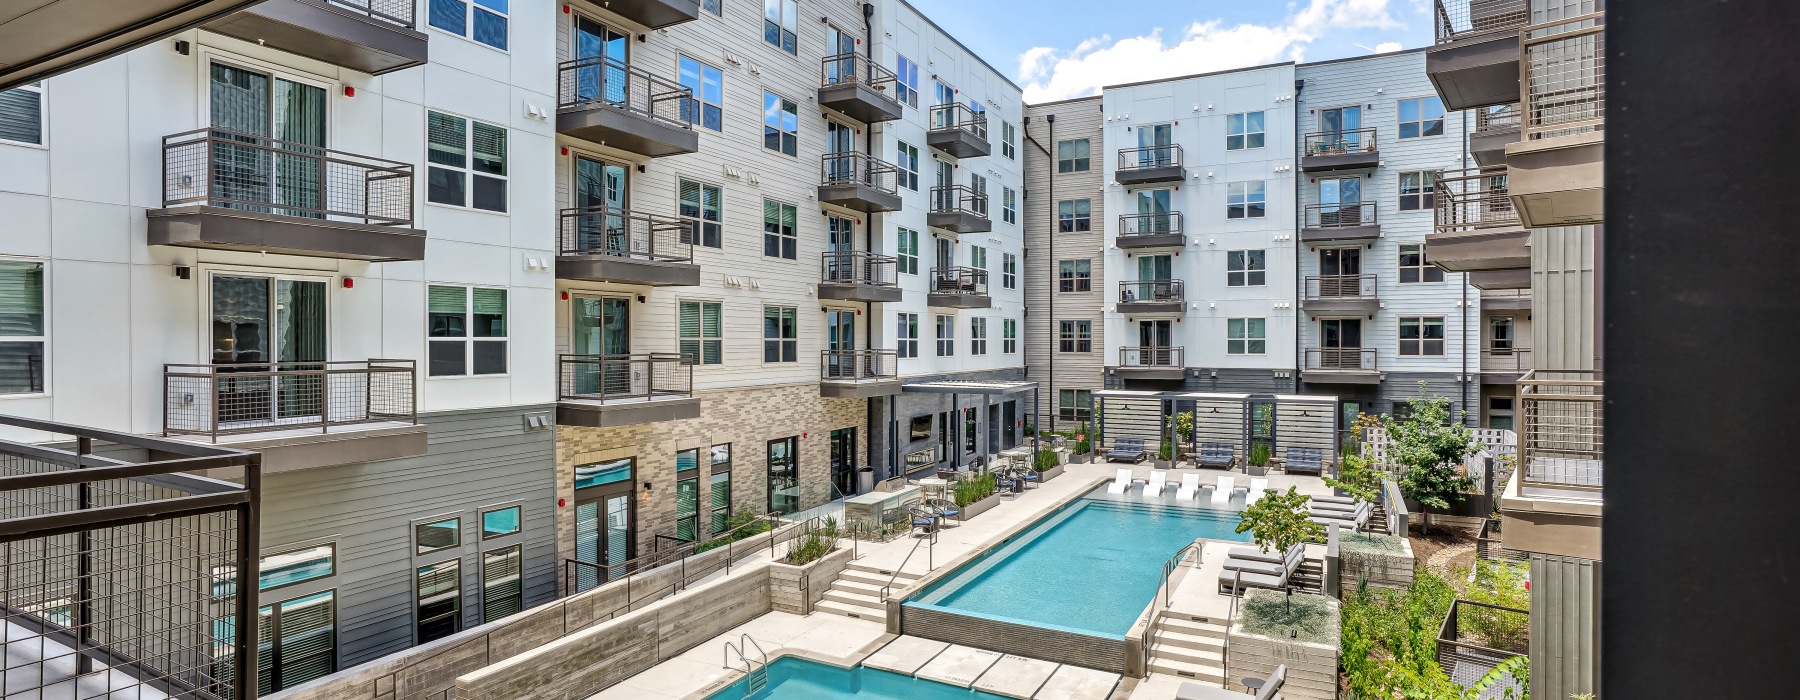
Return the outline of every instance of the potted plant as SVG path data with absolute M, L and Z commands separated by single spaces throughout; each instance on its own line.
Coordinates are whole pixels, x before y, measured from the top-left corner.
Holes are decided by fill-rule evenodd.
M 991 472 L 985 472 L 957 480 L 953 488 L 953 499 L 961 511 L 960 519 L 965 521 L 993 507 L 1000 499 L 997 476 Z
M 1259 443 L 1252 446 L 1249 453 L 1247 463 L 1247 473 L 1253 476 L 1262 476 L 1267 474 L 1267 465 L 1272 455 L 1272 448 L 1267 444 Z
M 1060 455 L 1051 448 L 1040 448 L 1035 456 L 1032 467 L 1039 475 L 1040 483 L 1045 483 L 1061 475 L 1064 470 Z

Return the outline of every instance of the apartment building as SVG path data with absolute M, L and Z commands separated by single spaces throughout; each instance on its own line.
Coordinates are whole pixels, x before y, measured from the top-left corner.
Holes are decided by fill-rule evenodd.
M 553 126 L 543 115 L 556 103 L 549 43 L 559 10 L 539 4 L 389 2 L 371 7 L 273 0 L 0 96 L 0 273 L 6 342 L 0 344 L 0 412 L 255 450 L 262 453 L 261 564 L 262 689 L 277 690 L 508 614 L 556 596 L 552 416 L 554 302 L 552 188 Z
M 1107 239 L 1105 232 L 1106 205 L 1104 181 L 1104 115 L 1101 95 L 1027 106 L 1025 159 L 1028 200 L 1025 211 L 1027 260 L 1027 303 L 1032 313 L 1025 329 L 1028 375 L 1045 388 L 1037 424 L 1060 430 L 1089 422 L 1092 392 L 1105 387 L 1105 312 L 1110 298 L 1105 283 Z

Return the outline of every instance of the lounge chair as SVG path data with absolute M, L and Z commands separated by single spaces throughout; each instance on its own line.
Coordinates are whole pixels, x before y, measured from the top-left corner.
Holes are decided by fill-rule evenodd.
M 1280 563 L 1285 561 L 1294 549 L 1303 549 L 1305 544 L 1297 544 L 1287 552 L 1266 552 L 1253 547 L 1233 547 L 1228 552 L 1228 560 L 1260 561 L 1261 562 Z
M 1241 571 L 1246 574 L 1262 574 L 1270 576 L 1282 576 L 1283 572 L 1296 570 L 1304 558 L 1304 544 L 1297 544 L 1281 556 L 1279 561 L 1268 561 L 1261 559 L 1250 559 L 1228 558 L 1222 567 L 1226 572 Z
M 1303 550 L 1296 548 L 1284 553 L 1282 562 L 1278 565 L 1255 561 L 1238 560 L 1237 568 L 1225 568 L 1221 570 L 1219 581 L 1219 590 L 1222 594 L 1233 595 L 1241 595 L 1244 589 L 1253 588 L 1280 589 L 1286 587 L 1304 559 Z M 1227 566 L 1231 565 L 1228 559 Z
M 1210 467 L 1226 469 L 1232 469 L 1236 463 L 1235 451 L 1233 446 L 1228 443 L 1209 442 L 1201 444 L 1196 464 L 1200 467 Z
M 1327 503 L 1340 504 L 1352 506 L 1360 499 L 1350 496 L 1335 496 L 1313 495 L 1310 500 L 1312 504 Z
M 1327 502 L 1311 501 L 1309 505 L 1310 510 L 1314 512 L 1329 512 L 1354 513 L 1362 502 L 1358 501 L 1354 501 L 1349 503 Z
M 1313 522 L 1326 525 L 1333 522 L 1339 523 L 1340 527 L 1359 532 L 1368 522 L 1372 514 L 1372 506 L 1366 502 L 1358 506 L 1356 510 L 1350 513 L 1346 513 L 1339 511 L 1313 511 L 1309 519 Z
M 1182 474 L 1182 483 L 1175 494 L 1178 501 L 1185 501 L 1194 500 L 1196 494 L 1201 487 L 1199 474 L 1190 472 Z
M 1133 470 L 1128 468 L 1117 469 L 1115 480 L 1109 484 L 1107 491 L 1110 494 L 1123 494 L 1127 489 L 1131 483 L 1133 478 Z
M 1114 442 L 1114 446 L 1108 452 L 1105 459 L 1109 462 L 1127 460 L 1136 463 L 1142 462 L 1147 456 L 1144 439 L 1138 438 L 1119 438 Z
M 1280 665 L 1265 679 L 1261 688 L 1254 695 L 1187 682 L 1182 682 L 1177 691 L 1176 700 L 1244 700 L 1252 698 L 1256 700 L 1275 700 L 1280 697 L 1287 670 L 1285 665 Z
M 1264 496 L 1268 489 L 1268 478 L 1252 478 L 1250 481 L 1250 486 L 1246 496 L 1245 506 L 1253 504 L 1262 497 Z
M 1150 478 L 1145 484 L 1142 491 L 1142 495 L 1147 498 L 1156 498 L 1160 497 L 1167 482 L 1167 470 L 1151 469 Z
M 1287 449 L 1284 465 L 1288 473 L 1305 472 L 1317 475 L 1323 473 L 1324 467 L 1324 454 L 1322 450 L 1315 448 L 1296 448 Z
M 1234 477 L 1226 475 L 1217 476 L 1217 484 L 1211 497 L 1211 502 L 1215 504 L 1223 504 L 1228 502 L 1231 494 L 1234 489 Z

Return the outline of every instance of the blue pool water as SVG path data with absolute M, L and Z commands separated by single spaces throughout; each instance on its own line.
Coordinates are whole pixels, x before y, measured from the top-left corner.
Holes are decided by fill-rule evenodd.
M 1127 495 L 1107 495 L 1101 487 L 1046 516 L 1007 543 L 988 552 L 915 595 L 906 605 L 944 608 L 950 611 L 1121 639 L 1150 602 L 1161 582 L 1162 566 L 1176 551 L 1200 537 L 1217 540 L 1249 541 L 1249 535 L 1234 532 L 1239 520 L 1238 511 L 1202 507 L 1203 501 L 1177 502 L 1167 491 L 1162 499 L 1144 500 L 1135 488 Z
M 842 668 L 797 657 L 782 657 L 769 664 L 768 671 L 768 684 L 762 691 L 745 698 L 748 679 L 742 679 L 709 695 L 710 700 L 1007 700 L 1004 696 L 944 684 L 867 667 Z

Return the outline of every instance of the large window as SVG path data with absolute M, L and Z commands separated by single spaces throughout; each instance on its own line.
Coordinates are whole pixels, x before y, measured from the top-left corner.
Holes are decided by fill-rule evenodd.
M 502 127 L 433 111 L 428 113 L 428 202 L 499 212 L 507 212 L 507 129 Z
M 763 362 L 768 363 L 790 363 L 797 362 L 797 309 L 793 307 L 764 306 L 764 353 Z
M 1083 389 L 1060 389 L 1058 399 L 1058 416 L 1059 420 L 1078 421 L 1088 421 L 1091 416 L 1091 390 Z
M 1078 321 L 1070 320 L 1059 321 L 1059 351 L 1067 353 L 1084 352 L 1091 352 L 1091 321 L 1083 320 Z
M 897 269 L 899 273 L 908 274 L 918 274 L 919 256 L 919 235 L 917 231 L 902 227 L 897 230 Z
M 1091 230 L 1091 202 L 1086 198 L 1076 200 L 1064 200 L 1058 203 L 1059 212 L 1058 229 L 1059 233 L 1087 232 Z
M 682 234 L 682 242 L 716 248 L 722 248 L 722 190 L 717 186 L 681 178 L 679 182 L 679 202 L 678 213 L 687 225 Z
M 1016 194 L 1015 190 L 1009 187 L 1002 187 L 1003 201 L 1002 216 L 1004 223 L 1017 223 L 1017 211 Z
M 423 644 L 452 635 L 462 629 L 460 578 L 460 559 L 452 559 L 438 563 L 419 567 L 416 571 L 416 621 L 417 644 Z
M 716 131 L 722 131 L 723 94 L 722 89 L 722 70 L 684 55 L 678 58 L 679 83 L 692 90 L 692 97 L 682 100 L 681 109 L 683 118 L 695 125 Z
M 1444 278 L 1444 270 L 1426 261 L 1425 246 L 1421 244 L 1404 244 L 1399 246 L 1399 283 L 1443 282 Z
M 331 542 L 285 550 L 261 557 L 258 569 L 258 590 L 265 591 L 332 576 L 335 572 L 335 545 Z
M 1265 206 L 1266 194 L 1264 181 L 1229 182 L 1227 193 L 1227 219 L 1261 218 L 1265 217 Z
M 1227 123 L 1226 146 L 1227 150 L 1238 150 L 1262 148 L 1265 144 L 1265 136 L 1264 111 L 1227 114 Z
M 1399 138 L 1406 139 L 1443 135 L 1445 110 L 1441 99 L 1435 96 L 1400 100 L 1398 104 Z
M 1262 318 L 1228 318 L 1228 355 L 1259 355 L 1266 353 L 1266 320 Z
M 0 141 L 44 146 L 43 94 L 42 83 L 38 83 L 0 92 Z
M 765 199 L 764 204 L 764 215 L 765 237 L 764 256 L 784 258 L 791 260 L 797 259 L 797 208 L 793 205 Z
M 680 301 L 679 306 L 679 348 L 682 365 L 722 365 L 722 306 L 720 302 Z
M 1058 168 L 1058 173 L 1084 172 L 1090 170 L 1090 143 L 1088 139 L 1059 141 L 1057 146 Z
M 915 358 L 919 356 L 919 340 L 918 313 L 898 313 L 896 332 L 897 345 L 896 354 L 898 358 Z
M 797 103 L 774 93 L 765 91 L 764 108 L 764 143 L 765 149 L 791 156 L 797 156 L 797 134 L 798 126 Z
M 1009 159 L 1016 159 L 1016 141 L 1017 139 L 1016 128 L 1011 122 L 1002 121 L 1002 148 L 1003 156 Z
M 710 523 L 710 531 L 714 536 L 723 532 L 728 528 L 732 500 L 731 489 L 732 444 L 712 445 L 710 458 L 711 468 L 709 485 Z
M 516 544 L 482 553 L 481 577 L 483 590 L 482 603 L 483 622 L 492 622 L 522 611 L 522 587 L 521 546 Z
M 935 323 L 936 355 L 942 357 L 954 356 L 954 323 L 955 317 L 951 315 L 937 315 Z
M 416 523 L 413 527 L 415 555 L 420 556 L 456 548 L 461 545 L 460 518 L 453 517 L 447 519 Z
M 1399 209 L 1403 211 L 1430 210 L 1434 208 L 1434 173 L 1430 171 L 1408 171 L 1398 173 Z
M 1404 356 L 1442 356 L 1445 352 L 1445 319 L 1440 316 L 1404 316 L 1399 318 L 1399 355 Z
M 507 289 L 430 285 L 428 289 L 428 375 L 434 377 L 505 374 L 507 370 Z
M 918 149 L 914 146 L 900 140 L 897 144 L 898 176 L 898 185 L 916 192 L 919 188 L 920 157 Z
M 521 533 L 522 525 L 521 521 L 522 506 L 511 506 L 484 511 L 481 515 L 482 539 L 487 540 Z
M 507 49 L 509 0 L 475 0 L 471 3 L 464 0 L 429 0 L 429 24 L 433 27 L 502 50 Z
M 325 591 L 260 607 L 258 615 L 258 635 L 262 643 L 258 655 L 258 694 L 266 695 L 328 675 L 336 671 L 335 591 Z M 216 629 L 222 642 L 232 642 L 234 634 L 230 621 L 222 621 Z
M 987 268 L 986 248 L 978 245 L 970 245 L 970 266 L 985 271 Z
M 906 57 L 897 54 L 896 74 L 897 78 L 897 97 L 899 101 L 914 108 L 918 107 L 919 82 L 918 71 L 918 65 Z
M 0 259 L 0 394 L 26 394 L 43 392 L 47 373 L 44 264 L 37 262 Z
M 800 508 L 798 468 L 798 436 L 784 438 L 767 442 L 767 459 L 768 495 L 767 512 L 784 514 L 797 512 Z
M 675 492 L 675 537 L 684 541 L 692 542 L 698 540 L 699 526 L 699 485 L 698 470 L 692 472 L 690 478 L 682 478 L 677 481 Z M 678 470 L 678 477 L 683 474 Z
M 1228 271 L 1227 278 L 1228 286 L 1261 286 L 1265 285 L 1266 267 L 1266 256 L 1264 250 L 1236 250 L 1228 252 Z
M 1059 268 L 1058 291 L 1067 293 L 1091 291 L 1091 261 L 1087 259 L 1059 260 Z
M 1003 343 L 1002 354 L 1013 354 L 1017 353 L 1017 319 L 1003 319 L 1002 327 L 1003 331 Z
M 1016 256 L 1010 253 L 1002 253 L 1002 285 L 1004 289 L 1015 289 L 1017 286 L 1017 260 Z
M 970 317 L 971 343 L 971 356 L 981 356 L 987 354 L 987 319 L 983 317 Z
M 798 0 L 764 0 L 764 38 L 766 42 L 791 54 L 797 55 L 797 39 L 796 35 L 799 18 Z

